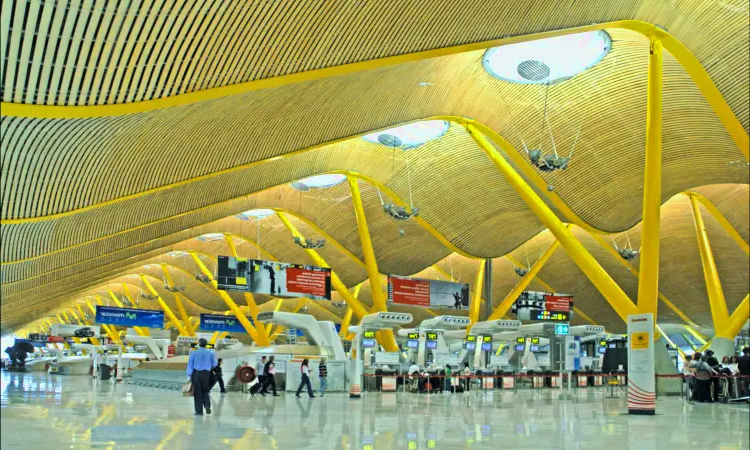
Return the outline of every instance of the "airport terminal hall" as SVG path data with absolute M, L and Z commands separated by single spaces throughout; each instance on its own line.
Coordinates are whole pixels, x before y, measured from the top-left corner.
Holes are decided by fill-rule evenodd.
M 0 449 L 496 450 L 500 449 L 749 450 L 750 442 L 750 0 L 0 0 L 0 197 Z

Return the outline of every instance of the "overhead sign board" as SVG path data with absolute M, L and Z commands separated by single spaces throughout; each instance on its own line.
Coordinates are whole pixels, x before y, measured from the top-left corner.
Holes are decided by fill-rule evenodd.
M 413 278 L 390 275 L 388 279 L 388 301 L 399 304 L 428 307 L 446 307 L 458 309 L 469 309 L 469 285 L 444 281 Z
M 417 332 L 413 333 L 408 333 L 407 339 L 419 339 L 419 333 Z
M 482 336 L 482 346 L 481 350 L 484 351 L 491 351 L 492 349 L 492 336 Z
M 216 331 L 229 332 L 244 333 L 246 330 L 239 320 L 233 315 L 200 314 L 200 323 L 199 328 L 203 331 Z M 247 317 L 248 321 L 253 324 L 252 318 Z
M 569 325 L 567 324 L 555 324 L 555 335 L 568 335 L 569 333 Z
M 216 277 L 218 289 L 232 291 L 242 291 L 286 297 L 302 296 L 319 300 L 331 298 L 331 269 L 307 265 L 299 265 L 279 262 L 219 256 Z
M 566 322 L 570 320 L 570 314 L 567 312 L 553 312 L 544 310 L 542 311 L 534 311 L 531 316 L 529 320 L 547 321 L 555 321 Z
M 545 294 L 544 297 L 545 304 L 545 308 L 547 311 L 562 312 L 568 312 L 572 309 L 573 305 L 573 297 L 569 295 L 563 294 Z
M 136 326 L 151 328 L 164 328 L 164 312 L 159 310 L 151 310 L 128 308 L 121 308 L 98 305 L 96 307 L 96 316 L 95 321 L 99 324 L 111 324 L 125 327 Z

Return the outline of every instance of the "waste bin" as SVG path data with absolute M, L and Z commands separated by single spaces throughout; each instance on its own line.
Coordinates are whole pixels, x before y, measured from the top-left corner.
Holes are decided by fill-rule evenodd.
M 99 367 L 99 379 L 102 380 L 107 380 L 111 378 L 112 374 L 112 366 L 105 364 L 100 364 Z

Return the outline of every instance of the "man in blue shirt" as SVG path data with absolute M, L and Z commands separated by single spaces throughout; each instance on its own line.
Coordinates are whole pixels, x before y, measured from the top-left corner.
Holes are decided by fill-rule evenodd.
M 210 385 L 210 378 L 212 369 L 217 366 L 217 363 L 214 352 L 206 349 L 207 341 L 203 337 L 199 341 L 199 348 L 194 351 L 190 354 L 187 369 L 187 378 L 193 382 L 195 415 L 203 415 L 203 407 L 205 407 L 207 414 L 211 414 L 210 395 L 209 397 Z

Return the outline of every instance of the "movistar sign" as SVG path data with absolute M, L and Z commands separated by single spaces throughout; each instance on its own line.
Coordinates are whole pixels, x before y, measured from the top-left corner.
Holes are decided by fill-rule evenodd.
M 126 308 L 121 308 L 96 305 L 96 316 L 95 321 L 99 324 L 111 324 L 126 327 L 138 326 L 150 328 L 164 328 L 164 312 L 157 310 L 149 310 Z
M 246 331 L 244 327 L 235 316 L 228 316 L 212 314 L 200 314 L 200 323 L 199 327 L 201 331 L 214 331 L 237 332 L 242 333 Z M 253 322 L 252 318 L 247 317 L 248 321 L 252 324 Z

